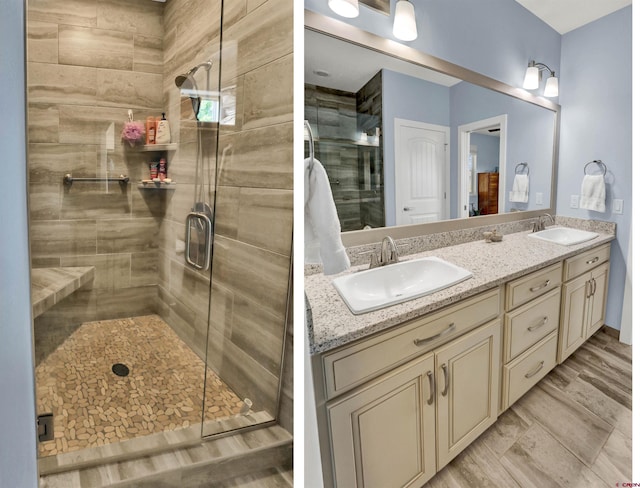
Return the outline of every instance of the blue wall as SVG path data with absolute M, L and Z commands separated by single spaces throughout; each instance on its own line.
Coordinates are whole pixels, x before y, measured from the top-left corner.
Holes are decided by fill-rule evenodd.
M 3 177 L 0 183 L 0 207 L 4 210 L 0 214 L 0 307 L 0 391 L 4 392 L 0 401 L 0 487 L 36 488 L 38 484 L 37 479 L 34 384 L 34 373 L 30 292 L 26 165 L 24 47 L 24 2 L 12 0 L 0 0 L 0 87 L 0 105 L 6 123 L 0 124 L 0 139 L 2 143 Z
M 483 172 L 493 172 L 495 168 L 499 165 L 499 151 L 500 141 L 499 137 L 484 134 L 472 133 L 470 136 L 470 144 L 477 147 L 477 165 L 476 169 L 478 173 Z
M 631 229 L 632 108 L 631 104 L 632 80 L 631 36 L 632 32 L 631 7 L 627 7 L 562 36 L 562 76 L 560 80 L 560 101 L 562 108 L 559 162 L 557 214 L 567 216 L 617 222 L 617 237 L 612 246 L 610 283 L 606 322 L 609 326 L 620 329 L 627 255 Z M 585 162 L 600 158 L 608 166 L 606 212 L 602 213 L 570 208 L 570 195 L 579 195 Z M 624 212 L 621 216 L 611 213 L 612 198 L 624 199 Z
M 415 41 L 404 43 L 412 47 L 514 86 L 521 86 L 528 60 L 534 59 L 550 66 L 561 79 L 560 60 L 561 35 L 513 0 L 419 0 L 413 2 L 418 26 L 418 37 Z M 361 5 L 359 18 L 346 19 L 335 14 L 328 6 L 326 0 L 305 0 L 305 8 L 343 21 L 383 37 L 395 39 L 392 34 L 392 17 Z M 395 7 L 396 0 L 391 0 L 392 13 Z
M 396 218 L 395 199 L 395 140 L 394 119 L 398 118 L 445 126 L 449 126 L 450 113 L 449 108 L 449 88 L 413 77 L 385 69 L 382 73 L 383 134 L 384 141 L 383 150 L 385 192 L 385 221 L 388 226 L 395 225 Z M 411 96 L 407 96 L 410 92 Z
M 505 209 L 531 210 L 550 207 L 550 198 L 554 116 L 554 112 L 518 99 L 465 82 L 461 82 L 450 88 L 451 134 L 451 182 L 458 181 L 458 126 L 500 115 L 507 114 L 507 144 L 505 186 L 507 192 L 505 196 Z M 508 201 L 508 192 L 512 187 L 516 165 L 521 162 L 527 162 L 530 167 L 530 190 L 528 203 L 513 203 Z M 451 216 L 458 216 L 458 190 L 457 185 L 451 185 Z M 543 205 L 535 205 L 535 192 L 543 193 Z

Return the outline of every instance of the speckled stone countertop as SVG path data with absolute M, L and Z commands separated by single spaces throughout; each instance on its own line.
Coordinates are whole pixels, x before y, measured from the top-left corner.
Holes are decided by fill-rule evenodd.
M 89 267 L 70 267 L 48 268 L 33 268 L 31 274 L 31 294 L 33 313 L 34 318 L 40 315 L 60 301 L 87 283 L 94 279 L 95 268 L 91 266 Z
M 333 276 L 314 274 L 305 277 L 305 291 L 310 309 L 308 316 L 308 329 L 311 354 L 322 353 L 420 316 L 492 288 L 519 277 L 611 241 L 615 238 L 615 233 L 602 233 L 596 239 L 571 246 L 565 246 L 526 237 L 531 231 L 505 235 L 502 242 L 487 243 L 483 240 L 470 242 L 404 256 L 401 251 L 401 260 L 407 260 L 435 256 L 467 269 L 473 273 L 473 277 L 449 288 L 423 297 L 361 315 L 353 315 L 332 285 L 332 279 L 360 270 L 367 269 L 367 265 L 353 266 L 349 271 Z

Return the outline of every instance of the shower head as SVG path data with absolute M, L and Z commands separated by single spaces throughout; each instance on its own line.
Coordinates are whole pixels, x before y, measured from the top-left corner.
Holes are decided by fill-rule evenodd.
M 186 73 L 178 75 L 175 79 L 176 86 L 182 90 L 188 91 L 191 101 L 193 110 L 197 121 L 201 102 L 201 98 L 198 94 L 198 90 L 194 75 L 200 68 L 204 68 L 208 73 L 212 66 L 212 61 L 207 61 L 193 67 Z
M 195 85 L 195 81 L 192 76 L 201 68 L 205 68 L 207 72 L 211 69 L 212 65 L 212 61 L 207 61 L 191 68 L 190 70 L 183 74 L 178 75 L 175 79 L 176 87 L 181 88 L 185 82 L 190 79 L 193 85 Z

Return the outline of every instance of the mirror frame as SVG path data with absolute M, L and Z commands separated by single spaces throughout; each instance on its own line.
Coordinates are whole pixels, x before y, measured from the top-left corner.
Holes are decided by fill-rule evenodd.
M 380 242 L 386 235 L 398 239 L 511 222 L 537 217 L 545 213 L 555 214 L 556 209 L 557 175 L 560 117 L 560 105 L 542 97 L 535 96 L 521 88 L 517 88 L 468 69 L 428 54 L 393 40 L 381 37 L 333 18 L 305 9 L 305 29 L 313 31 L 393 57 L 420 66 L 455 77 L 467 82 L 537 105 L 555 112 L 552 157 L 552 170 L 550 196 L 551 207 L 538 210 L 532 210 L 466 218 L 458 218 L 431 223 L 395 226 L 345 232 L 341 234 L 344 246 L 349 247 Z

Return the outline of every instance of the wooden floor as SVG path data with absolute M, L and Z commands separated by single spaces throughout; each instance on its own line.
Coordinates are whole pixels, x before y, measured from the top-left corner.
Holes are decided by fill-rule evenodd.
M 610 487 L 632 481 L 631 401 L 631 347 L 623 344 L 601 330 L 563 363 L 556 368 L 508 410 L 501 415 L 495 424 L 424 486 L 429 488 L 522 487 L 548 488 L 559 487 Z

